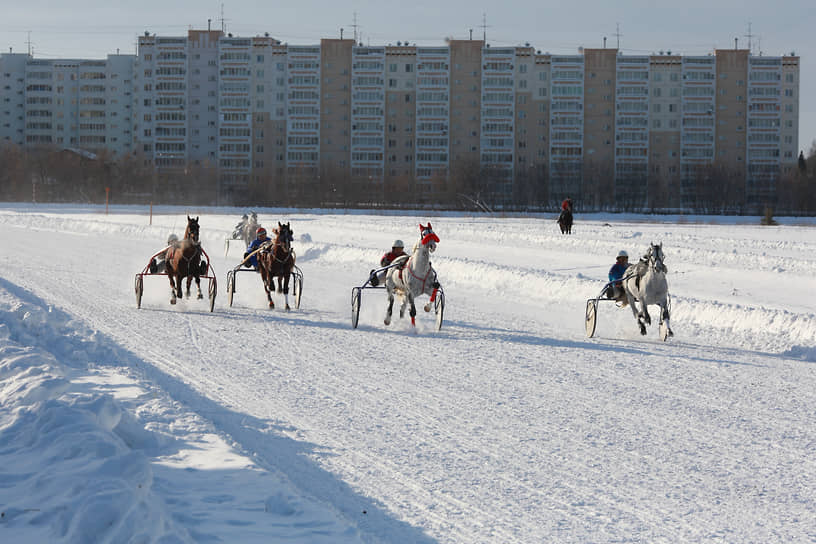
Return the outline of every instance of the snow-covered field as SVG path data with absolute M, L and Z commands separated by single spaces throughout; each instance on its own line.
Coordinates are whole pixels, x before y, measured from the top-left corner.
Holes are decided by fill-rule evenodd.
M 420 543 L 654 542 L 811 542 L 816 540 L 816 231 L 813 221 L 786 220 L 778 227 L 761 227 L 757 218 L 667 218 L 658 222 L 638 216 L 577 216 L 573 236 L 560 236 L 552 217 L 498 218 L 457 215 L 371 215 L 260 209 L 261 224 L 291 221 L 304 285 L 300 310 L 267 310 L 260 280 L 251 272 L 239 274 L 233 307 L 227 305 L 226 274 L 242 257 L 237 243 L 225 258 L 224 241 L 245 209 L 157 209 L 151 226 L 145 209 L 4 205 L 0 206 L 0 540 L 8 543 L 349 542 Z M 443 330 L 435 332 L 432 315 L 420 311 L 414 331 L 405 319 L 384 327 L 385 293 L 364 291 L 359 329 L 351 329 L 351 287 L 361 284 L 395 237 L 414 243 L 420 222 L 431 221 L 441 241 L 431 258 L 447 295 Z M 601 303 L 596 337 L 585 338 L 585 300 L 597 295 L 619 248 L 640 256 L 651 241 L 664 242 L 675 337 L 661 343 L 655 323 L 643 338 L 630 311 Z M 213 314 L 204 301 L 186 299 L 171 307 L 167 277 L 146 277 L 142 309 L 135 308 L 134 277 L 172 232 L 182 233 L 187 213 L 200 216 L 203 242 L 218 278 L 218 293 Z

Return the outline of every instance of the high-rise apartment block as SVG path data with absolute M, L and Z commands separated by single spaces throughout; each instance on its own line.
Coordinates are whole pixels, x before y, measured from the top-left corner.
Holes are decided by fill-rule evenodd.
M 186 36 L 168 37 L 146 34 L 139 38 L 137 55 L 109 55 L 106 60 L 40 60 L 25 54 L 0 54 L 0 140 L 27 146 L 52 146 L 135 154 L 160 171 L 204 166 L 218 173 L 220 193 L 226 197 L 265 187 L 297 191 L 298 187 L 350 184 L 373 193 L 410 187 L 429 198 L 455 192 L 477 177 L 496 202 L 517 202 L 527 192 L 549 202 L 569 196 L 591 208 L 609 202 L 644 206 L 656 193 L 671 194 L 678 205 L 694 204 L 701 185 L 729 179 L 743 188 L 745 202 L 758 205 L 772 200 L 779 175 L 796 163 L 798 154 L 799 58 L 757 56 L 744 49 L 718 50 L 705 56 L 624 55 L 614 49 L 583 49 L 575 55 L 542 54 L 529 46 L 493 47 L 479 40 L 451 40 L 438 48 L 410 45 L 364 46 L 347 39 L 326 39 L 315 45 L 285 45 L 269 36 L 237 37 L 218 31 L 190 31 Z

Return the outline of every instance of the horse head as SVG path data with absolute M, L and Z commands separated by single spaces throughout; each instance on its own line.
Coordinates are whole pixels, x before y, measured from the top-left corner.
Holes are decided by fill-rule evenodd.
M 436 248 L 436 244 L 440 241 L 439 237 L 434 233 L 430 222 L 425 226 L 419 223 L 419 225 L 421 236 L 420 244 L 428 247 L 430 252 L 434 252 Z
M 198 222 L 199 218 L 198 216 L 194 219 L 189 216 L 187 216 L 188 223 L 184 234 L 184 238 L 192 240 L 195 244 L 199 244 L 199 236 L 200 226 Z
M 293 240 L 293 232 L 290 226 L 290 223 L 283 224 L 279 222 L 278 224 L 278 228 L 274 229 L 276 236 L 275 245 L 278 245 L 288 252 L 290 251 Z
M 651 243 L 647 255 L 647 259 L 651 267 L 653 267 L 655 271 L 665 273 L 667 272 L 667 268 L 664 263 L 664 254 L 662 248 L 662 242 L 658 244 Z

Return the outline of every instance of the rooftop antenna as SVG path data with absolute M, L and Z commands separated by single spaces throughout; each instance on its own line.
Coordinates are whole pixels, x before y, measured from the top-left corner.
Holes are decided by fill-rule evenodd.
M 28 49 L 28 55 L 31 56 L 32 54 L 32 48 L 31 35 L 31 31 L 28 31 L 27 35 L 28 35 L 27 43 Z
M 748 33 L 744 36 L 748 38 L 748 43 L 749 55 L 752 48 L 752 38 L 756 35 L 752 34 L 752 25 L 749 21 L 748 26 Z
M 486 13 L 483 12 L 483 18 L 482 25 L 479 25 L 482 27 L 483 31 L 483 40 L 485 43 L 487 42 L 486 37 L 486 30 L 489 26 L 486 22 Z
M 220 19 L 221 23 L 221 29 L 222 33 L 226 33 L 226 20 L 224 16 L 224 5 L 222 2 L 221 7 L 221 15 Z
M 620 37 L 621 39 L 622 35 L 620 32 L 620 27 L 619 23 L 616 23 L 616 30 L 615 35 L 617 39 L 617 49 L 620 50 Z
M 355 44 L 356 43 L 358 42 L 358 30 L 359 26 L 357 22 L 357 16 L 356 12 L 357 11 L 353 12 L 353 22 L 352 26 L 354 30 L 353 36 Z

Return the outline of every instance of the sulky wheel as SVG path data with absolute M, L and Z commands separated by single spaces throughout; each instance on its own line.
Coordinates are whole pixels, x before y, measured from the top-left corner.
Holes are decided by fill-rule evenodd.
M 352 289 L 352 298 L 351 302 L 352 310 L 351 314 L 352 322 L 352 326 L 356 329 L 358 325 L 360 308 L 361 300 L 361 290 L 358 286 Z
M 434 302 L 434 307 L 436 318 L 436 331 L 440 330 L 442 326 L 445 302 L 445 297 L 443 292 L 439 291 L 436 298 Z
M 141 308 L 141 302 L 143 291 L 143 279 L 141 275 L 137 274 L 135 280 L 135 293 L 136 299 L 137 309 Z
M 591 299 L 587 301 L 585 319 L 586 334 L 589 338 L 593 337 L 596 328 L 597 314 L 597 307 L 598 301 L 595 299 Z
M 296 275 L 294 279 L 293 290 L 295 301 L 295 305 L 296 309 L 299 309 L 301 300 L 303 285 L 303 280 L 302 275 Z
M 227 289 L 228 303 L 230 307 L 233 305 L 233 301 L 235 290 L 235 272 L 231 270 L 227 274 Z
M 214 307 L 217 291 L 217 286 L 215 277 L 213 277 L 210 281 L 209 287 L 208 292 L 209 290 L 209 308 L 210 312 L 214 312 Z

